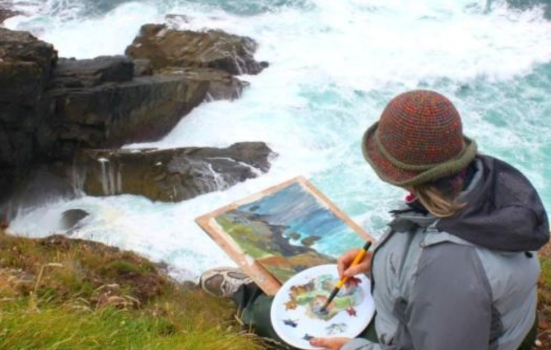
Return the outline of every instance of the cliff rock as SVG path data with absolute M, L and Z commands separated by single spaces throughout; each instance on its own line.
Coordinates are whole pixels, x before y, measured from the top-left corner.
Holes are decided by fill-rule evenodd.
M 270 167 L 270 159 L 275 155 L 266 144 L 258 142 L 236 143 L 226 149 L 210 148 L 182 148 L 162 150 L 151 149 L 137 150 L 84 150 L 79 153 L 75 163 L 76 168 L 69 171 L 70 176 L 78 176 L 71 181 L 82 184 L 82 190 L 89 195 L 100 196 L 123 194 L 142 195 L 156 201 L 175 202 L 193 198 L 201 194 L 225 189 L 238 183 L 258 176 L 268 171 Z
M 7 6 L 7 4 L 0 3 L 0 25 L 7 19 L 12 17 L 17 16 L 21 14 L 21 12 L 11 9 Z
M 125 144 L 158 140 L 171 131 L 181 119 L 202 102 L 223 99 L 233 100 L 239 97 L 248 83 L 237 79 L 234 74 L 257 74 L 267 65 L 255 61 L 253 57 L 257 45 L 252 39 L 229 34 L 219 31 L 195 32 L 169 29 L 163 25 L 145 25 L 140 34 L 128 49 L 129 56 L 107 56 L 90 59 L 58 59 L 56 49 L 28 33 L 0 28 L 0 188 L 12 189 L 18 180 L 25 180 L 37 164 L 61 161 L 70 164 L 79 150 L 118 148 Z M 158 183 L 159 189 L 151 196 L 147 183 L 133 186 L 128 193 L 147 192 L 150 198 L 164 200 L 182 200 L 208 191 L 209 185 L 199 185 L 198 169 L 210 169 L 225 174 L 221 178 L 225 184 L 232 184 L 255 175 L 256 168 L 266 171 L 266 165 L 261 166 L 238 164 L 245 155 L 256 152 L 257 160 L 270 153 L 269 148 L 232 147 L 223 153 L 228 159 L 206 160 L 196 161 L 196 157 L 214 152 L 203 149 L 199 151 L 182 150 L 143 152 L 140 161 L 160 158 L 163 164 L 172 164 L 165 171 L 168 180 Z M 129 163 L 138 172 L 146 173 L 147 169 L 134 164 L 137 154 L 127 154 L 123 151 L 110 151 L 118 162 Z M 174 166 L 180 159 L 194 163 L 180 172 Z M 0 194 L 0 204 L 5 198 L 9 191 L 3 190 Z M 134 184 L 134 178 L 129 174 L 128 184 Z M 184 181 L 191 181 L 190 190 Z
M 149 59 L 156 71 L 166 67 L 193 68 L 213 68 L 228 72 L 233 75 L 252 74 L 259 74 L 268 64 L 255 61 L 253 55 L 257 48 L 256 42 L 250 38 L 229 34 L 219 30 L 210 30 L 205 32 L 185 31 L 170 29 L 165 25 L 149 24 L 142 27 L 139 35 L 127 49 L 126 54 L 132 58 Z
M 85 59 L 81 60 L 71 59 L 60 59 L 55 70 L 55 75 L 50 85 L 51 88 L 57 88 L 61 87 L 70 88 L 78 88 L 91 87 L 107 83 L 127 82 L 132 80 L 134 76 L 134 62 L 126 56 L 103 56 L 92 59 Z
M 15 179 L 25 175 L 25 169 L 35 158 L 36 150 L 41 148 L 40 139 L 36 137 L 36 133 L 45 127 L 47 112 L 47 102 L 44 98 L 44 90 L 56 64 L 57 54 L 52 45 L 46 43 L 25 32 L 13 31 L 0 27 L 0 186 L 2 190 L 0 194 L 0 200 L 7 195 Z
M 119 147 L 128 143 L 156 140 L 164 136 L 190 111 L 204 100 L 209 86 L 207 82 L 190 81 L 184 76 L 143 76 L 124 83 L 109 83 L 87 88 L 58 88 L 48 91 L 53 103 L 53 112 L 50 122 L 54 143 L 50 156 L 56 159 L 66 159 L 71 157 L 78 148 L 98 148 Z
M 171 67 L 160 70 L 159 74 L 161 75 L 182 76 L 189 80 L 194 82 L 208 84 L 206 99 L 207 101 L 220 100 L 234 100 L 239 98 L 242 94 L 244 89 L 250 85 L 248 82 L 240 80 L 228 73 L 220 70 L 207 68 L 179 68 Z

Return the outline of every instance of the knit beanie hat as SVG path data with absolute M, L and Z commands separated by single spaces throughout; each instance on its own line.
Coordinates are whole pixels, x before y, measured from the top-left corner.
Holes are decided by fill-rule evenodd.
M 391 184 L 402 187 L 408 187 L 431 182 L 441 178 L 455 174 L 466 168 L 475 157 L 477 152 L 477 143 L 463 135 L 460 115 L 452 103 L 445 97 L 433 91 L 419 90 L 400 94 L 389 102 L 382 114 L 380 120 L 370 127 L 364 134 L 362 145 L 364 157 L 382 180 Z

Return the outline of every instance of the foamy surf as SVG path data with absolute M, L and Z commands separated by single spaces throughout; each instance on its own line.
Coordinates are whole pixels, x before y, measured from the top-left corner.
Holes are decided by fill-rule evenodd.
M 163 21 L 166 14 L 185 14 L 190 20 L 176 23 L 180 28 L 193 29 L 217 28 L 254 38 L 261 45 L 256 58 L 270 62 L 271 66 L 260 75 L 243 77 L 253 83 L 240 100 L 214 102 L 202 105 L 181 121 L 173 131 L 159 142 L 126 146 L 167 148 L 190 146 L 224 147 L 240 141 L 265 141 L 279 155 L 269 173 L 226 190 L 201 196 L 192 200 L 174 204 L 154 203 L 136 196 L 125 196 L 54 201 L 46 207 L 22 209 L 10 226 L 11 232 L 40 237 L 59 231 L 59 214 L 65 210 L 79 208 L 91 213 L 72 237 L 94 240 L 136 251 L 154 260 L 167 262 L 174 275 L 191 280 L 208 267 L 232 262 L 194 223 L 193 218 L 297 175 L 306 175 L 340 207 L 376 236 L 380 234 L 390 210 L 401 200 L 403 192 L 380 182 L 361 157 L 359 142 L 363 130 L 378 117 L 387 100 L 401 91 L 418 87 L 436 89 L 449 96 L 463 113 L 466 134 L 477 139 L 483 152 L 499 156 L 520 167 L 540 190 L 547 206 L 551 203 L 551 190 L 543 174 L 551 174 L 551 127 L 546 121 L 551 109 L 551 100 L 546 92 L 551 90 L 551 23 L 544 20 L 540 9 L 522 12 L 510 10 L 500 1 L 487 8 L 486 1 L 448 1 L 428 0 L 413 2 L 393 0 L 296 1 L 270 6 L 270 2 L 260 2 L 267 7 L 253 7 L 254 1 L 227 2 L 165 1 L 126 2 L 111 11 L 86 13 L 85 2 L 46 2 L 50 7 L 27 8 L 30 15 L 9 19 L 5 25 L 13 29 L 30 29 L 43 39 L 54 43 L 62 56 L 85 58 L 109 54 L 122 54 L 143 23 Z

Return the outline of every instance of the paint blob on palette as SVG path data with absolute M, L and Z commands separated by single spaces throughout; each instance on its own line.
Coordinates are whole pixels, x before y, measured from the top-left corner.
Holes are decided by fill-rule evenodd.
M 363 275 L 350 279 L 348 285 L 343 287 L 334 300 L 328 305 L 326 313 L 321 314 L 317 312 L 326 302 L 339 279 L 336 265 L 323 265 L 308 269 L 296 275 L 285 283 L 275 297 L 272 305 L 271 316 L 272 322 L 277 333 L 288 344 L 301 349 L 316 349 L 310 345 L 310 340 L 315 337 L 356 337 L 365 329 L 371 320 L 375 311 L 373 299 L 370 292 L 370 280 Z
M 293 309 L 302 305 L 306 310 L 306 315 L 313 319 L 321 319 L 325 321 L 329 321 L 340 312 L 345 311 L 352 315 L 348 310 L 353 310 L 361 303 L 364 298 L 364 293 L 360 287 L 360 278 L 352 278 L 347 286 L 343 287 L 341 291 L 326 308 L 326 312 L 322 313 L 316 312 L 325 305 L 331 293 L 338 281 L 338 278 L 331 274 L 326 274 L 313 278 L 303 285 L 294 285 L 290 287 L 289 300 L 283 305 L 288 309 Z

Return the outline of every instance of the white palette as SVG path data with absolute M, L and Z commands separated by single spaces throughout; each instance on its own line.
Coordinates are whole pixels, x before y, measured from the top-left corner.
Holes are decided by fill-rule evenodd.
M 353 338 L 357 336 L 368 326 L 375 312 L 375 306 L 370 291 L 370 281 L 366 276 L 362 275 L 357 276 L 348 287 L 343 287 L 337 296 L 328 308 L 328 313 L 324 315 L 314 312 L 324 305 L 339 278 L 336 265 L 323 265 L 308 269 L 294 276 L 284 284 L 274 298 L 271 311 L 271 320 L 277 334 L 288 344 L 301 349 L 317 349 L 309 344 L 310 337 L 342 337 Z

